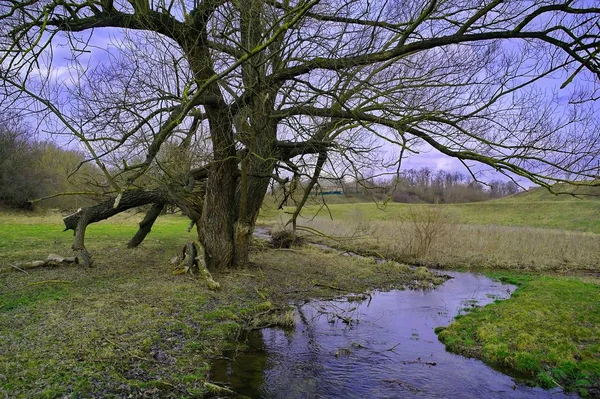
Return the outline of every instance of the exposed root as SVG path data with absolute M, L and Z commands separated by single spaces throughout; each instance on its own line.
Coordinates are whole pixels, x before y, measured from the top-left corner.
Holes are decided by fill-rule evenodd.
M 197 242 L 189 242 L 183 247 L 181 256 L 176 258 L 173 263 L 178 263 L 177 267 L 172 273 L 176 275 L 189 273 L 192 274 L 198 274 L 206 283 L 207 287 L 211 290 L 217 290 L 221 288 L 220 284 L 214 280 L 211 274 L 206 267 L 204 256 L 204 249 L 201 243 Z

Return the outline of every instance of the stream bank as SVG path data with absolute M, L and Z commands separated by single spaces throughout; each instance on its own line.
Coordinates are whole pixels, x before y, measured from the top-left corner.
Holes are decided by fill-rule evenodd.
M 557 389 L 551 391 L 527 386 L 477 360 L 450 353 L 437 338 L 434 331 L 436 327 L 449 325 L 455 317 L 467 313 L 474 308 L 510 297 L 516 286 L 502 283 L 478 274 L 443 271 L 452 278 L 434 289 L 375 291 L 365 296 L 349 295 L 326 301 L 295 302 L 296 326 L 292 331 L 270 328 L 251 333 L 246 338 L 249 351 L 233 353 L 212 363 L 211 376 L 213 381 L 230 387 L 235 391 L 252 398 L 391 398 L 414 397 L 441 398 L 452 397 L 471 398 L 544 398 L 550 395 L 554 398 L 573 397 Z M 358 255 L 349 258 L 365 259 Z M 321 246 L 322 250 L 335 251 Z

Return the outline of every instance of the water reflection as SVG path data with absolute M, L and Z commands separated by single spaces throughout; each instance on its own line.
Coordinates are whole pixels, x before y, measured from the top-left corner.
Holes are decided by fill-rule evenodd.
M 266 329 L 250 337 L 252 350 L 229 360 L 216 362 L 213 369 L 213 380 L 229 384 L 234 390 L 250 397 L 277 398 L 523 398 L 567 397 L 558 390 L 548 391 L 517 384 L 508 376 L 496 371 L 479 361 L 448 353 L 437 339 L 433 328 L 443 325 L 448 325 L 455 316 L 472 306 L 482 306 L 494 300 L 508 297 L 515 287 L 500 284 L 482 276 L 466 273 L 447 273 L 454 277 L 436 290 L 378 292 L 362 302 L 344 299 L 333 301 L 313 301 L 297 307 L 297 324 L 295 330 L 287 333 L 277 329 Z

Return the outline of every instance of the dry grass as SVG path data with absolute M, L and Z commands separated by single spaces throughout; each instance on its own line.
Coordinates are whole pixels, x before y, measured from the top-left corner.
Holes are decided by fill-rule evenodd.
M 332 236 L 344 238 L 340 241 L 326 240 L 330 243 L 346 248 L 353 248 L 360 251 L 380 254 L 384 258 L 408 262 L 420 262 L 441 267 L 482 268 L 501 268 L 523 270 L 557 270 L 564 271 L 573 269 L 600 270 L 600 235 L 539 228 L 483 225 L 446 224 L 445 227 L 438 226 L 437 234 L 429 242 L 428 251 L 414 252 L 415 240 L 419 240 L 420 233 L 424 228 L 413 220 L 387 221 L 366 221 L 356 217 L 351 221 L 333 221 L 319 218 L 304 224 Z

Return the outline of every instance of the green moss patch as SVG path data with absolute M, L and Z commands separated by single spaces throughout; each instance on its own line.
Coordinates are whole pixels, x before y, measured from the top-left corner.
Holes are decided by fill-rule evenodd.
M 494 303 L 482 308 L 476 309 L 460 318 L 446 328 L 438 331 L 438 337 L 450 351 L 472 357 L 480 358 L 492 365 L 509 369 L 544 387 L 561 386 L 568 390 L 573 390 L 585 396 L 600 396 L 600 285 L 581 281 L 577 279 L 545 276 L 512 276 L 504 276 L 504 278 L 522 284 L 509 300 Z
M 68 295 L 69 291 L 65 287 L 47 286 L 49 287 L 33 288 L 28 287 L 19 291 L 0 294 L 0 312 L 7 312 L 24 307 L 32 306 L 39 302 L 56 301 Z

